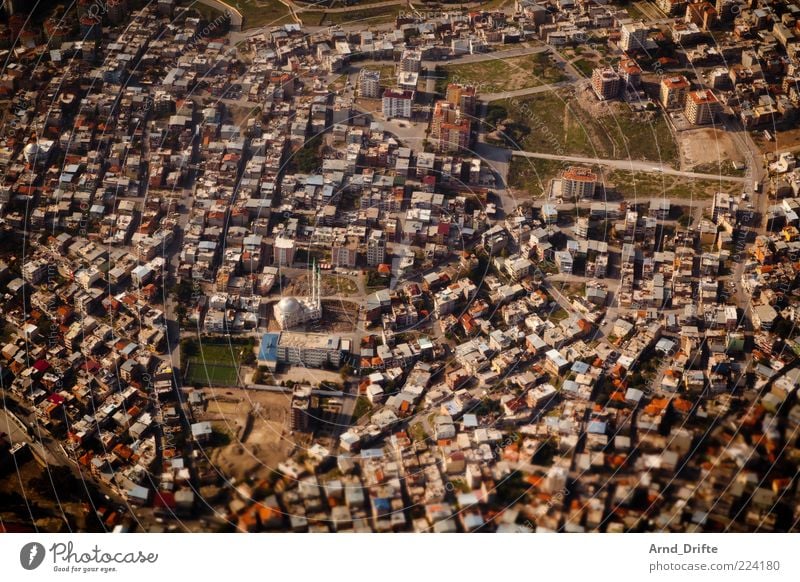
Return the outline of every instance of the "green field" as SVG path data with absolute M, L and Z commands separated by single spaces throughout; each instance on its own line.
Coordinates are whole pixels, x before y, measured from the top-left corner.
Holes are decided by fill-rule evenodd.
M 551 62 L 547 53 L 538 53 L 504 59 L 500 53 L 495 59 L 471 63 L 439 67 L 437 72 L 441 75 L 436 84 L 437 92 L 444 93 L 448 83 L 455 83 L 475 85 L 481 93 L 494 93 L 524 89 L 564 81 L 567 77 L 560 68 Z
M 207 386 L 232 386 L 238 384 L 238 376 L 237 372 L 238 368 L 222 365 L 206 363 L 205 365 L 201 362 L 190 361 L 186 374 L 185 380 L 186 384 L 193 385 L 197 384 Z
M 599 117 L 592 116 L 579 105 L 568 91 L 544 93 L 524 98 L 517 98 L 498 101 L 496 105 L 505 109 L 512 122 L 506 129 L 510 146 L 533 152 L 556 153 L 564 155 L 582 155 L 611 159 L 635 159 L 660 161 L 667 164 L 675 163 L 678 158 L 678 149 L 666 121 L 660 112 L 652 111 L 641 114 L 633 114 L 623 103 L 609 103 L 610 113 Z
M 203 342 L 201 348 L 202 353 L 189 357 L 185 379 L 188 384 L 212 385 L 217 386 L 229 386 L 238 384 L 238 373 L 242 350 L 247 348 L 241 345 L 224 343 L 216 344 Z

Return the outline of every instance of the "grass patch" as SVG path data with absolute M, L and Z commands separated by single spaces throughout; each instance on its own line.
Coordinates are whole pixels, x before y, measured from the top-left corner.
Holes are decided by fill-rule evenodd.
M 345 88 L 347 79 L 348 79 L 348 75 L 343 74 L 338 76 L 326 87 L 329 92 L 334 92 L 342 90 Z
M 409 431 L 411 437 L 413 441 L 418 442 L 423 442 L 427 440 L 428 436 L 423 427 L 422 423 L 417 423 L 410 426 Z
M 380 73 L 380 83 L 381 87 L 394 87 L 397 83 L 397 77 L 396 70 L 394 65 L 381 65 L 378 69 Z
M 368 413 L 372 410 L 372 406 L 369 400 L 366 396 L 359 396 L 356 401 L 352 417 L 352 421 L 355 422 Z
M 729 160 L 723 160 L 723 161 L 697 165 L 692 170 L 693 172 L 698 173 L 712 174 L 716 175 L 738 177 L 742 177 L 746 175 L 746 168 L 740 169 L 733 168 L 733 163 Z
M 596 66 L 596 63 L 587 59 L 581 58 L 573 62 L 572 65 L 582 74 L 587 77 L 591 77 L 593 71 Z
M 249 347 L 242 345 L 223 343 L 202 343 L 199 348 L 199 353 L 188 358 L 186 377 L 186 382 L 190 384 L 221 386 L 229 386 L 238 384 L 238 372 L 243 354 Z
M 507 110 L 512 121 L 507 127 L 505 132 L 512 148 L 514 144 L 525 151 L 594 156 L 599 158 L 656 160 L 666 163 L 673 163 L 678 157 L 677 146 L 662 113 L 654 111 L 634 115 L 623 103 L 609 103 L 610 113 L 598 117 L 592 115 L 576 103 L 569 90 L 539 94 L 525 98 L 504 100 L 498 103 Z
M 693 179 L 656 173 L 638 172 L 633 172 L 625 170 L 615 170 L 606 174 L 607 185 L 614 188 L 626 198 L 642 198 L 659 197 L 665 194 L 671 198 L 694 199 L 708 199 L 713 197 L 714 193 L 719 191 L 732 193 L 741 189 L 741 184 L 727 181 Z
M 298 15 L 305 25 L 309 26 L 343 24 L 355 24 L 364 20 L 364 25 L 389 22 L 393 22 L 396 18 L 399 11 L 405 8 L 402 4 L 397 5 L 381 6 L 368 9 L 339 12 L 332 12 L 317 10 L 302 11 Z
M 186 383 L 192 385 L 198 384 L 208 386 L 230 386 L 238 384 L 238 368 L 224 365 L 198 362 L 190 361 L 186 373 Z
M 629 2 L 624 8 L 624 9 L 632 19 L 643 20 L 647 22 L 648 18 L 642 10 L 633 2 Z
M 390 277 L 381 275 L 376 271 L 371 270 L 367 274 L 366 283 L 365 285 L 367 292 L 374 292 L 383 289 L 388 288 L 390 281 Z
M 550 315 L 548 319 L 554 323 L 558 323 L 568 318 L 569 316 L 568 312 L 563 309 L 559 307 L 559 308 L 553 311 Z
M 543 196 L 548 183 L 551 179 L 557 177 L 567 164 L 561 161 L 513 156 L 509 167 L 508 180 L 511 187 L 525 191 L 533 198 L 537 198 Z
M 504 59 L 499 56 L 497 59 L 471 63 L 439 67 L 438 72 L 445 75 L 436 81 L 436 91 L 444 95 L 448 83 L 456 83 L 476 85 L 481 93 L 493 93 L 519 90 L 564 81 L 567 77 L 558 66 L 551 62 L 547 53 L 538 53 L 529 55 Z
M 277 0 L 254 0 L 246 2 L 232 3 L 242 14 L 244 19 L 242 27 L 243 30 L 259 27 L 268 26 L 277 26 L 288 23 L 294 22 L 288 8 L 283 4 Z
M 277 0 L 229 0 L 229 4 L 243 15 L 242 30 L 266 26 L 277 26 L 288 23 L 293 22 L 288 8 Z M 211 7 L 192 0 L 181 0 L 180 5 L 192 8 L 211 23 L 223 13 Z

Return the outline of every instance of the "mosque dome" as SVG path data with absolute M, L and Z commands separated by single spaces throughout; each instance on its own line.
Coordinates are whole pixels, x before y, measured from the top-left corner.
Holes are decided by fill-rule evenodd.
M 282 298 L 277 304 L 277 308 L 284 317 L 288 317 L 294 315 L 300 311 L 301 307 L 300 303 L 294 297 L 288 296 Z

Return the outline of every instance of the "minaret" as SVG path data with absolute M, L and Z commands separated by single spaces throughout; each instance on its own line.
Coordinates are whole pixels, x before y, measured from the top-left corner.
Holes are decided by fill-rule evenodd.
M 317 309 L 321 312 L 321 270 L 315 263 L 314 270 L 315 270 L 316 288 L 316 298 L 315 305 Z
M 316 307 L 317 303 L 317 291 L 316 268 L 316 259 L 313 258 L 311 268 L 311 278 L 310 282 L 311 286 L 311 304 Z

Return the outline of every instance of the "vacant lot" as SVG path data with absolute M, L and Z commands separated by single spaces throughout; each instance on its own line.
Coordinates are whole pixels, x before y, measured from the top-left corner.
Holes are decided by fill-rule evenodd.
M 587 111 L 580 101 L 588 101 L 592 98 L 584 94 L 577 100 L 571 91 L 557 91 L 524 98 L 503 100 L 496 104 L 505 109 L 511 122 L 506 127 L 505 132 L 510 142 L 527 151 L 551 153 L 566 155 L 584 155 L 612 159 L 635 159 L 659 161 L 674 165 L 678 157 L 677 148 L 667 123 L 659 111 L 633 114 L 624 103 L 592 104 L 592 111 Z
M 298 13 L 305 26 L 323 26 L 339 24 L 354 24 L 363 22 L 365 27 L 374 24 L 391 22 L 395 20 L 399 11 L 408 9 L 405 5 L 397 4 L 396 5 L 382 6 L 357 10 L 338 12 L 315 10 L 302 11 Z
M 511 159 L 508 175 L 509 186 L 528 192 L 532 198 L 537 198 L 543 196 L 549 181 L 560 174 L 563 169 L 569 165 L 563 161 L 520 157 L 516 156 Z
M 730 135 L 723 130 L 712 128 L 702 128 L 683 131 L 678 134 L 682 154 L 685 162 L 686 168 L 701 172 L 714 173 L 721 173 L 725 175 L 737 175 L 730 162 L 736 161 L 742 162 L 743 158 Z
M 626 199 L 659 197 L 665 195 L 671 198 L 677 198 L 689 200 L 710 199 L 717 191 L 728 192 L 739 192 L 743 186 L 739 183 L 719 180 L 702 180 L 666 175 L 658 173 L 638 172 L 616 170 L 605 174 L 607 188 L 613 188 Z
M 701 180 L 652 172 L 613 170 L 606 167 L 593 167 L 594 171 L 599 174 L 599 180 L 611 191 L 615 192 L 626 200 L 659 197 L 665 194 L 670 197 L 678 199 L 710 199 L 716 191 L 737 192 L 742 188 L 740 183 L 711 179 Z M 524 191 L 534 198 L 539 198 L 544 195 L 548 182 L 553 178 L 558 177 L 569 164 L 561 161 L 518 157 L 513 157 L 509 171 L 509 185 Z
M 750 132 L 754 141 L 763 153 L 774 153 L 785 151 L 791 151 L 795 152 L 800 151 L 800 128 L 786 129 L 776 131 L 772 127 L 767 128 L 774 137 L 770 142 L 764 137 L 763 130 Z
M 355 281 L 351 278 L 346 276 L 331 274 L 323 274 L 321 290 L 323 296 L 331 296 L 335 295 L 344 296 L 350 296 L 358 293 L 358 287 Z M 309 285 L 309 276 L 306 274 L 301 274 L 290 282 L 284 289 L 282 295 L 305 296 L 311 296 L 311 291 Z
M 199 420 L 211 421 L 217 445 L 208 451 L 212 464 L 227 476 L 241 480 L 247 477 L 264 478 L 282 461 L 286 459 L 294 448 L 294 443 L 288 434 L 287 418 L 291 395 L 245 390 L 224 391 L 219 389 L 207 389 L 202 392 L 207 403 L 205 412 Z
M 567 78 L 558 66 L 552 63 L 547 54 L 542 53 L 517 57 L 504 58 L 500 56 L 496 59 L 472 63 L 440 67 L 438 71 L 441 76 L 437 81 L 436 90 L 440 93 L 444 93 L 448 83 L 457 83 L 468 84 L 477 86 L 479 92 L 485 94 L 519 90 L 563 81 Z
M 243 16 L 243 30 L 266 26 L 276 26 L 293 22 L 288 8 L 277 0 L 250 0 L 244 1 L 228 0 L 228 3 L 238 10 Z M 179 5 L 190 7 L 196 10 L 205 18 L 211 22 L 222 14 L 219 11 L 209 6 L 201 4 L 195 0 L 182 0 Z
M 247 29 L 266 26 L 277 26 L 287 23 L 294 22 L 287 6 L 276 0 L 251 0 L 247 2 L 232 3 L 242 14 L 244 18 L 243 29 Z

